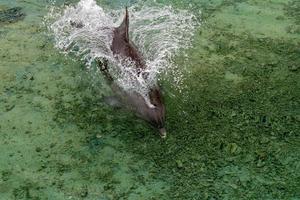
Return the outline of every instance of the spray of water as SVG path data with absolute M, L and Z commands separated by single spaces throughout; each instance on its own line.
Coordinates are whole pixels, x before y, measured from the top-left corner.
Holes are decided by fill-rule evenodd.
M 148 90 L 156 83 L 161 73 L 172 72 L 173 78 L 176 82 L 179 89 L 180 84 L 183 78 L 182 73 L 172 61 L 172 58 L 182 49 L 190 47 L 195 27 L 200 24 L 195 21 L 195 16 L 187 11 L 183 10 L 176 10 L 169 6 L 156 5 L 146 6 L 141 3 L 137 3 L 129 8 L 130 20 L 129 34 L 131 39 L 142 53 L 146 62 L 147 79 L 145 79 L 136 72 L 133 62 L 129 60 L 124 61 L 113 54 L 110 48 L 112 41 L 112 37 L 114 28 L 120 25 L 124 16 L 124 9 L 120 10 L 105 10 L 96 4 L 95 0 L 82 0 L 76 5 L 61 8 L 51 7 L 50 11 L 47 17 L 48 27 L 53 34 L 55 39 L 55 46 L 64 53 L 69 54 L 74 54 L 86 63 L 88 69 L 95 59 L 105 59 L 109 61 L 110 65 L 110 72 L 117 84 L 126 91 L 135 91 L 147 97 Z

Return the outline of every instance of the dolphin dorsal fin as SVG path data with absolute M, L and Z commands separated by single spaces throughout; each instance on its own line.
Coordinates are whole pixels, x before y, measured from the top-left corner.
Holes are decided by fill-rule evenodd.
M 129 27 L 129 19 L 128 10 L 126 6 L 126 13 L 124 19 L 122 23 L 118 28 L 118 31 L 119 29 L 121 35 L 124 37 L 125 41 L 127 41 L 128 43 L 129 39 L 129 32 L 128 34 L 129 30 L 128 31 Z

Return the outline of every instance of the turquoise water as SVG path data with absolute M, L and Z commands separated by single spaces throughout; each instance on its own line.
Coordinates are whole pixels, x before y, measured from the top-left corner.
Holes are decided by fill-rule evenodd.
M 299 76 L 300 56 L 300 2 L 295 0 L 271 0 L 267 1 L 249 0 L 212 0 L 174 1 L 164 0 L 153 2 L 147 0 L 148 5 L 159 3 L 191 11 L 202 23 L 196 29 L 191 47 L 184 50 L 173 58 L 174 62 L 183 69 L 185 91 L 180 92 L 174 88 L 166 75 L 162 82 L 167 110 L 167 123 L 168 138 L 162 141 L 154 129 L 125 109 L 116 109 L 106 105 L 101 98 L 111 93 L 101 77 L 95 78 L 78 59 L 63 55 L 54 46 L 53 38 L 43 24 L 44 18 L 49 12 L 49 1 L 22 0 L 18 1 L 1 0 L 0 5 L 0 186 L 0 199 L 85 199 L 98 200 L 115 199 L 202 199 L 300 199 L 300 141 L 299 134 L 300 112 L 299 108 L 300 90 Z M 9 23 L 3 14 L 5 10 L 16 6 L 21 7 L 26 16 Z M 108 9 L 120 9 L 126 4 L 133 5 L 139 1 L 102 1 L 97 1 L 98 5 Z M 56 1 L 55 6 L 61 7 L 63 3 L 73 5 L 79 1 Z

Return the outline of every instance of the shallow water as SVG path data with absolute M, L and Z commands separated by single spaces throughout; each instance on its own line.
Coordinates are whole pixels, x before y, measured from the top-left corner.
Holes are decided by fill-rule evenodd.
M 181 92 L 173 87 L 172 75 L 165 73 L 161 82 L 167 107 L 167 121 L 168 139 L 161 140 L 155 130 L 126 110 L 111 108 L 102 101 L 102 97 L 112 93 L 101 77 L 96 76 L 78 59 L 61 54 L 55 46 L 55 41 L 43 24 L 44 18 L 49 12 L 50 1 L 22 0 L 18 1 L 2 0 L 0 4 L 0 12 L 8 7 L 22 7 L 26 17 L 10 24 L 0 21 L 0 199 L 148 199 L 300 199 L 300 143 L 299 132 L 300 112 L 299 108 L 300 90 L 299 76 L 300 56 L 300 3 L 296 0 L 272 0 L 268 1 L 246 0 L 211 0 L 173 1 L 169 0 L 145 1 L 150 6 L 159 3 L 163 5 L 171 5 L 174 9 L 190 11 L 203 24 L 196 27 L 191 47 L 178 53 L 171 61 L 182 68 L 183 83 L 185 90 Z M 115 1 L 101 0 L 96 3 L 106 9 L 121 9 L 126 5 L 135 5 L 139 1 Z M 78 1 L 72 0 L 66 1 L 60 0 L 54 4 L 58 7 L 64 4 L 75 5 Z

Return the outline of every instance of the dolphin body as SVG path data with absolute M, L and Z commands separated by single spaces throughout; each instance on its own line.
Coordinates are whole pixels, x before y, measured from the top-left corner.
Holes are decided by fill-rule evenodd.
M 148 95 L 150 102 L 145 99 L 142 95 L 136 92 L 130 92 L 122 90 L 114 81 L 110 75 L 108 67 L 106 62 L 98 62 L 99 67 L 102 72 L 106 77 L 111 86 L 112 90 L 116 93 L 120 100 L 132 110 L 140 117 L 150 123 L 154 128 L 158 129 L 161 137 L 164 138 L 166 137 L 165 120 L 165 107 L 162 96 L 160 88 L 157 84 L 149 89 Z M 129 19 L 127 7 L 126 8 L 126 13 L 123 21 L 120 26 L 114 29 L 113 34 L 113 38 L 111 46 L 111 49 L 114 55 L 115 56 L 120 57 L 124 59 L 130 59 L 135 64 L 136 70 L 137 75 L 141 73 L 146 67 L 145 61 L 142 55 L 134 44 L 129 38 Z M 143 74 L 142 78 L 146 79 L 147 76 Z

